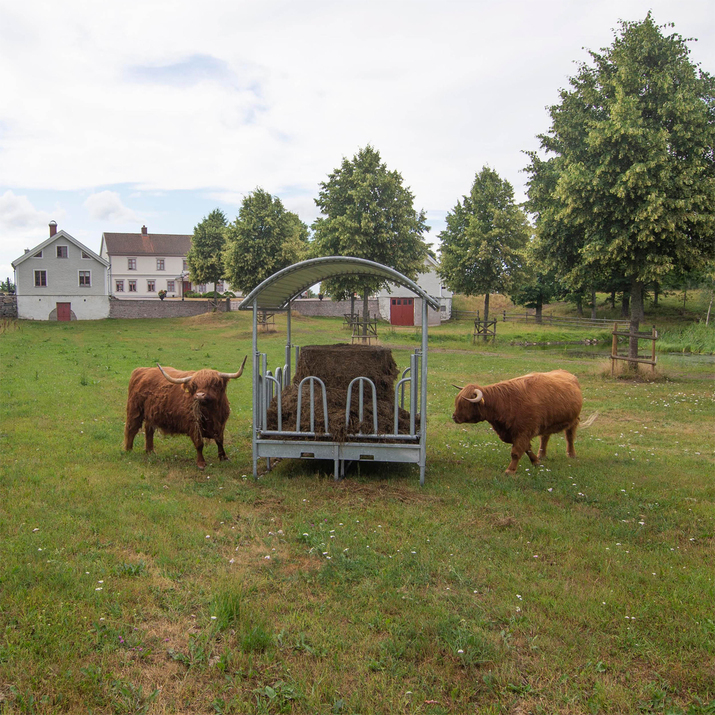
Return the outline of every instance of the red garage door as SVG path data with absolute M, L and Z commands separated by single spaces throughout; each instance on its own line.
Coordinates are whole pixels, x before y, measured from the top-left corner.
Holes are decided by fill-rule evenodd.
M 57 321 L 71 321 L 71 303 L 67 302 L 57 302 L 56 307 Z
M 391 298 L 391 303 L 390 322 L 394 325 L 399 325 L 410 326 L 414 325 L 414 298 Z

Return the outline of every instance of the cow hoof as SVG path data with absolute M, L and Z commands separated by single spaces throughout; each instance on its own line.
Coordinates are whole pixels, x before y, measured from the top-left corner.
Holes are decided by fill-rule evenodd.
M 219 460 L 222 461 L 229 461 L 229 458 L 225 455 L 221 456 L 219 456 Z
M 512 476 L 516 474 L 516 470 L 512 470 L 508 469 L 504 471 L 506 475 L 510 475 Z
M 206 465 L 206 463 L 201 464 L 200 462 L 199 464 L 197 464 L 198 469 L 203 471 L 205 469 Z

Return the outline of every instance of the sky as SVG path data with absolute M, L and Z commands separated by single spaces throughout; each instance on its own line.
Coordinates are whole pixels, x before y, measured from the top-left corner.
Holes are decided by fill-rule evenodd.
M 94 3 L 83 0 L 0 0 L 0 278 L 13 277 L 11 262 L 48 237 L 50 220 L 97 253 L 103 232 L 135 232 L 192 234 L 194 226 L 217 206 L 234 221 L 244 196 L 259 187 L 277 196 L 308 225 L 319 215 L 314 200 L 330 173 L 368 143 L 375 147 L 390 170 L 397 170 L 413 194 L 415 209 L 424 209 L 432 229 L 426 239 L 437 247 L 445 216 L 470 189 L 476 173 L 487 165 L 512 184 L 517 202 L 525 200 L 525 151 L 539 149 L 538 134 L 549 130 L 549 110 L 589 52 L 611 45 L 620 20 L 641 21 L 650 10 L 657 24 L 674 23 L 672 30 L 690 39 L 691 61 L 715 74 L 715 3 L 711 0 L 319 0 L 129 0 Z

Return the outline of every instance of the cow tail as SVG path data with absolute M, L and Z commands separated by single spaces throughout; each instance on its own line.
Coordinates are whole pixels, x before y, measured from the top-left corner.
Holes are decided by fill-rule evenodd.
M 596 420 L 600 414 L 598 410 L 597 410 L 585 420 L 580 422 L 579 427 L 582 429 L 590 427 Z

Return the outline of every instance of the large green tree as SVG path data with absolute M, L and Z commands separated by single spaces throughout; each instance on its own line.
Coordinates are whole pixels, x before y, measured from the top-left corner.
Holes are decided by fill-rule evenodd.
M 409 189 L 403 186 L 402 176 L 396 171 L 389 171 L 376 149 L 369 145 L 359 150 L 351 160 L 344 158 L 341 166 L 330 174 L 327 181 L 322 183 L 316 203 L 322 214 L 313 224 L 313 253 L 317 256 L 341 255 L 368 259 L 395 269 L 413 280 L 423 267 L 428 249 L 422 235 L 428 231 L 424 211 L 416 211 L 413 206 L 414 198 Z M 371 278 L 345 276 L 326 281 L 323 286 L 326 293 L 336 299 L 346 299 L 356 292 L 364 294 L 363 315 L 367 321 L 367 297 L 387 284 L 383 280 Z
M 715 143 L 715 84 L 712 77 L 691 62 L 686 41 L 679 34 L 664 34 L 649 13 L 642 22 L 621 22 L 612 45 L 598 52 L 590 52 L 591 64 L 582 63 L 569 88 L 561 91 L 560 103 L 550 108 L 551 129 L 539 138 L 547 158 L 531 155 L 528 208 L 536 214 L 537 234 L 547 257 L 572 288 L 583 288 L 587 279 L 610 280 L 625 279 L 630 287 L 631 333 L 637 332 L 642 313 L 644 285 L 662 280 L 677 267 L 687 270 L 702 264 L 715 253 L 715 170 L 713 150 Z M 637 356 L 637 340 L 631 339 L 629 356 Z
M 280 199 L 259 188 L 244 197 L 237 219 L 227 227 L 226 244 L 223 254 L 226 278 L 244 293 L 249 292 L 276 271 L 303 259 L 307 250 L 308 228 L 297 215 L 285 209 Z
M 212 283 L 216 292 L 218 282 L 223 279 L 224 273 L 222 254 L 224 246 L 227 221 L 226 216 L 220 209 L 216 208 L 198 224 L 195 226 L 191 246 L 186 258 L 189 269 L 189 277 L 192 282 L 201 284 Z
M 446 218 L 446 227 L 439 235 L 441 242 L 441 261 L 440 274 L 447 285 L 452 291 L 472 296 L 484 295 L 484 321 L 489 319 L 489 294 L 495 292 L 509 292 L 521 270 L 524 259 L 523 251 L 531 234 L 531 230 L 523 210 L 515 204 L 513 188 L 509 182 L 503 179 L 491 168 L 485 166 L 475 177 L 470 193 L 462 198 Z

